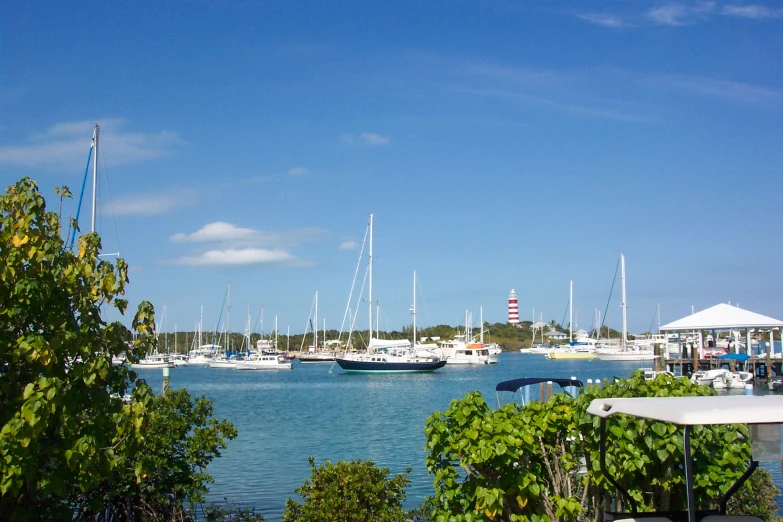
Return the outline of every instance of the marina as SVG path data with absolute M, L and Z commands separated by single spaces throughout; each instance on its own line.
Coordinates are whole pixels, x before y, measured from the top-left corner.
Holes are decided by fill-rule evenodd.
M 194 397 L 203 394 L 215 399 L 215 416 L 232 421 L 238 430 L 238 436 L 208 470 L 216 479 L 210 490 L 210 500 L 221 501 L 224 497 L 254 506 L 262 512 L 268 521 L 279 521 L 286 498 L 295 498 L 295 491 L 311 473 L 306 460 L 311 455 L 318 462 L 356 459 L 371 460 L 395 474 L 403 472 L 408 465 L 412 468 L 406 506 L 413 509 L 432 491 L 432 477 L 426 476 L 424 422 L 433 412 L 446 410 L 450 402 L 474 390 L 479 390 L 490 407 L 496 407 L 496 385 L 501 382 L 526 377 L 577 379 L 584 382 L 626 377 L 639 368 L 639 364 L 593 360 L 551 361 L 543 358 L 504 351 L 495 365 L 448 365 L 432 373 L 363 375 L 346 373 L 335 367 L 330 374 L 328 365 L 304 365 L 296 361 L 291 372 L 217 372 L 201 366 L 171 369 L 171 387 L 185 387 Z M 162 386 L 161 372 L 150 372 L 142 376 L 157 390 Z M 769 468 L 780 488 L 783 483 L 780 466 Z M 745 393 L 739 390 L 726 390 L 719 395 Z M 769 393 L 762 386 L 756 393 Z

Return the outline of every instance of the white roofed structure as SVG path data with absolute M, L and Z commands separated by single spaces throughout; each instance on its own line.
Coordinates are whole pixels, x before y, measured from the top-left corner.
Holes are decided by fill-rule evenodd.
M 735 424 L 760 424 L 783 423 L 783 396 L 771 395 L 767 396 L 717 396 L 671 397 L 619 398 L 594 399 L 586 412 L 603 418 L 618 414 L 624 414 L 682 425 Z
M 722 330 L 753 328 L 766 328 L 783 327 L 783 321 L 775 319 L 727 304 L 721 303 L 686 317 L 659 327 L 663 331 Z

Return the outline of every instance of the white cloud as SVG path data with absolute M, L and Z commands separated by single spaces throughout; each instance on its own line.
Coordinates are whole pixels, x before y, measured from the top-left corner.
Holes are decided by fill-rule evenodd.
M 326 230 L 314 227 L 279 231 L 264 231 L 240 227 L 224 222 L 215 222 L 206 225 L 195 232 L 189 234 L 179 233 L 170 237 L 170 242 L 181 243 L 212 243 L 200 252 L 196 252 L 170 261 L 167 263 L 195 266 L 228 266 L 270 264 L 284 264 L 288 266 L 308 266 L 308 262 L 299 259 L 289 251 L 300 244 L 328 240 L 330 233 Z
M 710 78 L 685 76 L 665 76 L 653 79 L 653 81 L 673 87 L 692 91 L 702 94 L 749 103 L 759 103 L 776 101 L 783 98 L 783 92 L 768 88 L 734 81 L 718 80 Z
M 375 146 L 386 145 L 390 142 L 389 137 L 385 136 L 381 136 L 375 133 L 363 132 L 360 137 L 363 143 L 368 146 Z
M 64 122 L 53 125 L 44 132 L 31 135 L 21 144 L 0 145 L 0 164 L 51 170 L 80 170 L 84 168 L 92 137 L 93 122 L 88 121 Z M 175 148 L 184 142 L 176 133 L 161 131 L 152 133 L 132 132 L 125 130 L 128 124 L 126 119 L 105 119 L 100 122 L 100 150 L 110 165 L 124 165 L 153 159 L 172 154 Z
M 296 258 L 288 252 L 277 249 L 246 248 L 240 249 L 209 250 L 197 255 L 182 257 L 171 262 L 175 264 L 194 266 L 227 266 L 283 264 L 295 261 Z
M 358 245 L 355 241 L 351 240 L 350 240 L 342 242 L 339 246 L 339 250 L 354 250 L 359 247 L 358 246 Z
M 674 26 L 683 25 L 686 23 L 685 18 L 687 16 L 688 12 L 685 6 L 681 4 L 670 4 L 649 10 L 646 16 L 653 22 L 660 25 L 669 25 Z
M 606 27 L 618 28 L 625 27 L 636 27 L 619 16 L 605 13 L 586 13 L 584 14 L 577 14 L 577 17 L 588 22 Z
M 373 147 L 387 145 L 391 142 L 389 136 L 382 136 L 378 134 L 370 132 L 364 132 L 356 136 L 349 133 L 342 134 L 340 137 L 340 141 L 343 145 L 352 146 L 360 146 Z
M 253 229 L 237 227 L 229 223 L 221 222 L 215 222 L 206 225 L 194 233 L 189 234 L 179 233 L 170 237 L 170 242 L 211 242 L 241 240 L 251 238 L 261 233 Z
M 298 167 L 296 168 L 292 168 L 288 171 L 288 175 L 294 177 L 300 177 L 305 175 L 309 172 L 307 168 L 302 167 Z
M 145 194 L 124 196 L 115 199 L 110 203 L 103 205 L 102 212 L 105 214 L 147 216 L 160 215 L 165 214 L 177 208 L 186 207 L 196 202 L 194 194 L 177 193 L 168 195 L 158 194 Z
M 721 11 L 721 14 L 731 16 L 753 19 L 776 19 L 783 18 L 783 9 L 779 8 L 775 9 L 760 5 L 745 5 L 741 6 L 735 5 L 725 5 Z

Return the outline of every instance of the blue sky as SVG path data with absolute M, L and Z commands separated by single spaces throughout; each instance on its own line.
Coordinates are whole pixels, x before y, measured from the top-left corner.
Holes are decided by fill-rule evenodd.
M 781 207 L 783 203 L 783 9 L 774 3 L 728 2 L 251 2 L 7 2 L 0 6 L 1 39 L 0 86 L 0 179 L 5 187 L 25 175 L 35 178 L 55 209 L 53 186 L 65 184 L 79 190 L 94 121 L 102 125 L 100 169 L 108 180 L 101 189 L 99 228 L 107 251 L 120 250 L 131 266 L 130 303 L 148 298 L 160 312 L 166 303 L 168 329 L 192 329 L 203 304 L 205 329 L 216 325 L 228 282 L 232 284 L 232 330 L 242 331 L 249 302 L 254 322 L 263 305 L 266 332 L 277 314 L 280 330 L 303 331 L 316 289 L 327 328 L 341 324 L 369 213 L 375 213 L 375 297 L 381 301 L 381 328 L 397 328 L 410 322 L 413 270 L 419 275 L 419 324 L 462 323 L 466 308 L 492 322 L 506 320 L 506 298 L 513 287 L 518 293 L 522 319 L 541 313 L 546 320 L 562 321 L 572 278 L 579 326 L 590 328 L 595 308 L 604 311 L 620 251 L 626 252 L 629 330 L 648 330 L 659 302 L 664 323 L 723 301 L 781 318 Z M 620 329 L 619 300 L 615 291 L 607 322 Z

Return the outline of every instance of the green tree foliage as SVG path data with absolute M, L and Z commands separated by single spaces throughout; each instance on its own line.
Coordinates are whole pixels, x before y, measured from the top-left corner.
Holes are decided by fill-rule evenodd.
M 236 433 L 229 423 L 212 419 L 212 403 L 202 398 L 192 402 L 186 392 L 171 392 L 160 398 L 126 366 L 112 366 L 111 357 L 125 353 L 131 362 L 137 361 L 154 347 L 154 310 L 147 301 L 140 304 L 132 322 L 134 334 L 119 322 L 106 323 L 100 309 L 112 306 L 122 315 L 128 307 L 124 295 L 128 266 L 121 258 L 113 263 L 99 257 L 100 239 L 96 234 L 81 235 L 76 251 L 65 246 L 57 213 L 49 212 L 35 182 L 25 177 L 0 196 L 0 520 L 71 520 L 85 518 L 108 520 L 170 519 L 185 515 L 182 503 L 202 501 L 210 478 L 203 469 Z M 57 195 L 67 197 L 69 191 L 62 189 Z
M 0 456 L 2 463 L 0 514 L 50 513 L 59 517 L 70 510 L 63 500 L 76 489 L 87 491 L 95 487 L 99 477 L 119 465 L 127 448 L 141 439 L 146 409 L 152 397 L 147 386 L 134 386 L 132 403 L 124 403 L 121 399 L 135 378 L 127 368 L 111 366 L 111 357 L 127 351 L 131 359 L 141 357 L 149 347 L 153 323 L 153 308 L 147 303 L 141 304 L 132 323 L 138 335 L 131 347 L 127 343 L 132 335 L 121 323 L 106 324 L 101 317 L 100 306 L 112 306 L 123 314 L 128 302 L 120 298 L 127 282 L 127 264 L 120 258 L 115 264 L 99 258 L 100 240 L 94 233 L 81 236 L 76 253 L 64 247 L 58 215 L 48 211 L 35 183 L 25 177 L 0 197 L 0 418 Z
M 729 501 L 726 512 L 730 515 L 747 515 L 756 516 L 768 522 L 783 522 L 783 517 L 777 516 L 779 508 L 777 501 L 780 490 L 774 485 L 771 474 L 767 470 L 758 467 L 747 481 Z
M 592 516 L 613 499 L 622 510 L 622 500 L 600 472 L 599 452 L 599 419 L 585 412 L 591 401 L 597 397 L 682 396 L 705 395 L 711 393 L 710 389 L 664 375 L 653 381 L 645 381 L 641 372 L 637 372 L 628 379 L 611 382 L 603 388 L 589 387 L 576 399 L 564 394 L 555 394 L 546 403 L 532 402 L 523 407 L 513 403 L 496 410 L 490 409 L 477 391 L 469 393 L 462 399 L 454 401 L 445 412 L 436 412 L 428 420 L 425 427 L 428 471 L 434 476 L 435 494 L 432 499 L 434 519 L 440 521 L 462 520 L 527 521 L 584 519 Z M 682 431 L 674 425 L 619 415 L 608 420 L 608 469 L 619 483 L 627 488 L 642 510 L 685 509 L 684 489 Z M 694 454 L 711 456 L 694 462 L 695 489 L 700 507 L 712 506 L 745 470 L 749 457 L 746 428 L 740 426 L 694 427 L 692 441 Z M 584 462 L 587 468 L 580 473 L 580 462 Z
M 190 395 L 183 389 L 174 391 L 169 389 L 165 394 L 155 397 L 149 407 L 149 421 L 145 430 L 145 440 L 137 451 L 127 456 L 123 463 L 104 476 L 100 486 L 75 499 L 74 504 L 80 506 L 79 517 L 97 520 L 134 519 L 155 520 L 182 520 L 188 517 L 187 505 L 199 505 L 204 502 L 207 491 L 206 484 L 212 482 L 212 477 L 205 473 L 206 466 L 226 447 L 226 439 L 236 438 L 236 429 L 227 421 L 214 419 L 212 401 L 202 396 L 192 401 Z
M 435 494 L 433 500 L 437 520 L 541 520 L 547 517 L 552 520 L 573 520 L 579 511 L 579 502 L 575 500 L 580 488 L 579 481 L 572 478 L 577 464 L 568 451 L 567 435 L 574 431 L 575 407 L 561 395 L 555 396 L 543 407 L 535 402 L 524 408 L 511 402 L 499 410 L 490 410 L 479 392 L 470 392 L 463 399 L 454 401 L 444 413 L 437 412 L 428 419 L 425 430 L 427 438 L 427 469 L 434 477 Z
M 301 504 L 289 498 L 283 513 L 283 522 L 402 522 L 406 517 L 402 504 L 406 497 L 404 489 L 409 483 L 408 475 L 410 468 L 403 473 L 388 479 L 389 469 L 379 468 L 372 462 L 357 460 L 349 462 L 341 461 L 334 464 L 328 461 L 322 466 L 316 466 L 312 457 L 308 460 L 311 468 L 311 478 L 295 491 L 304 498 Z

